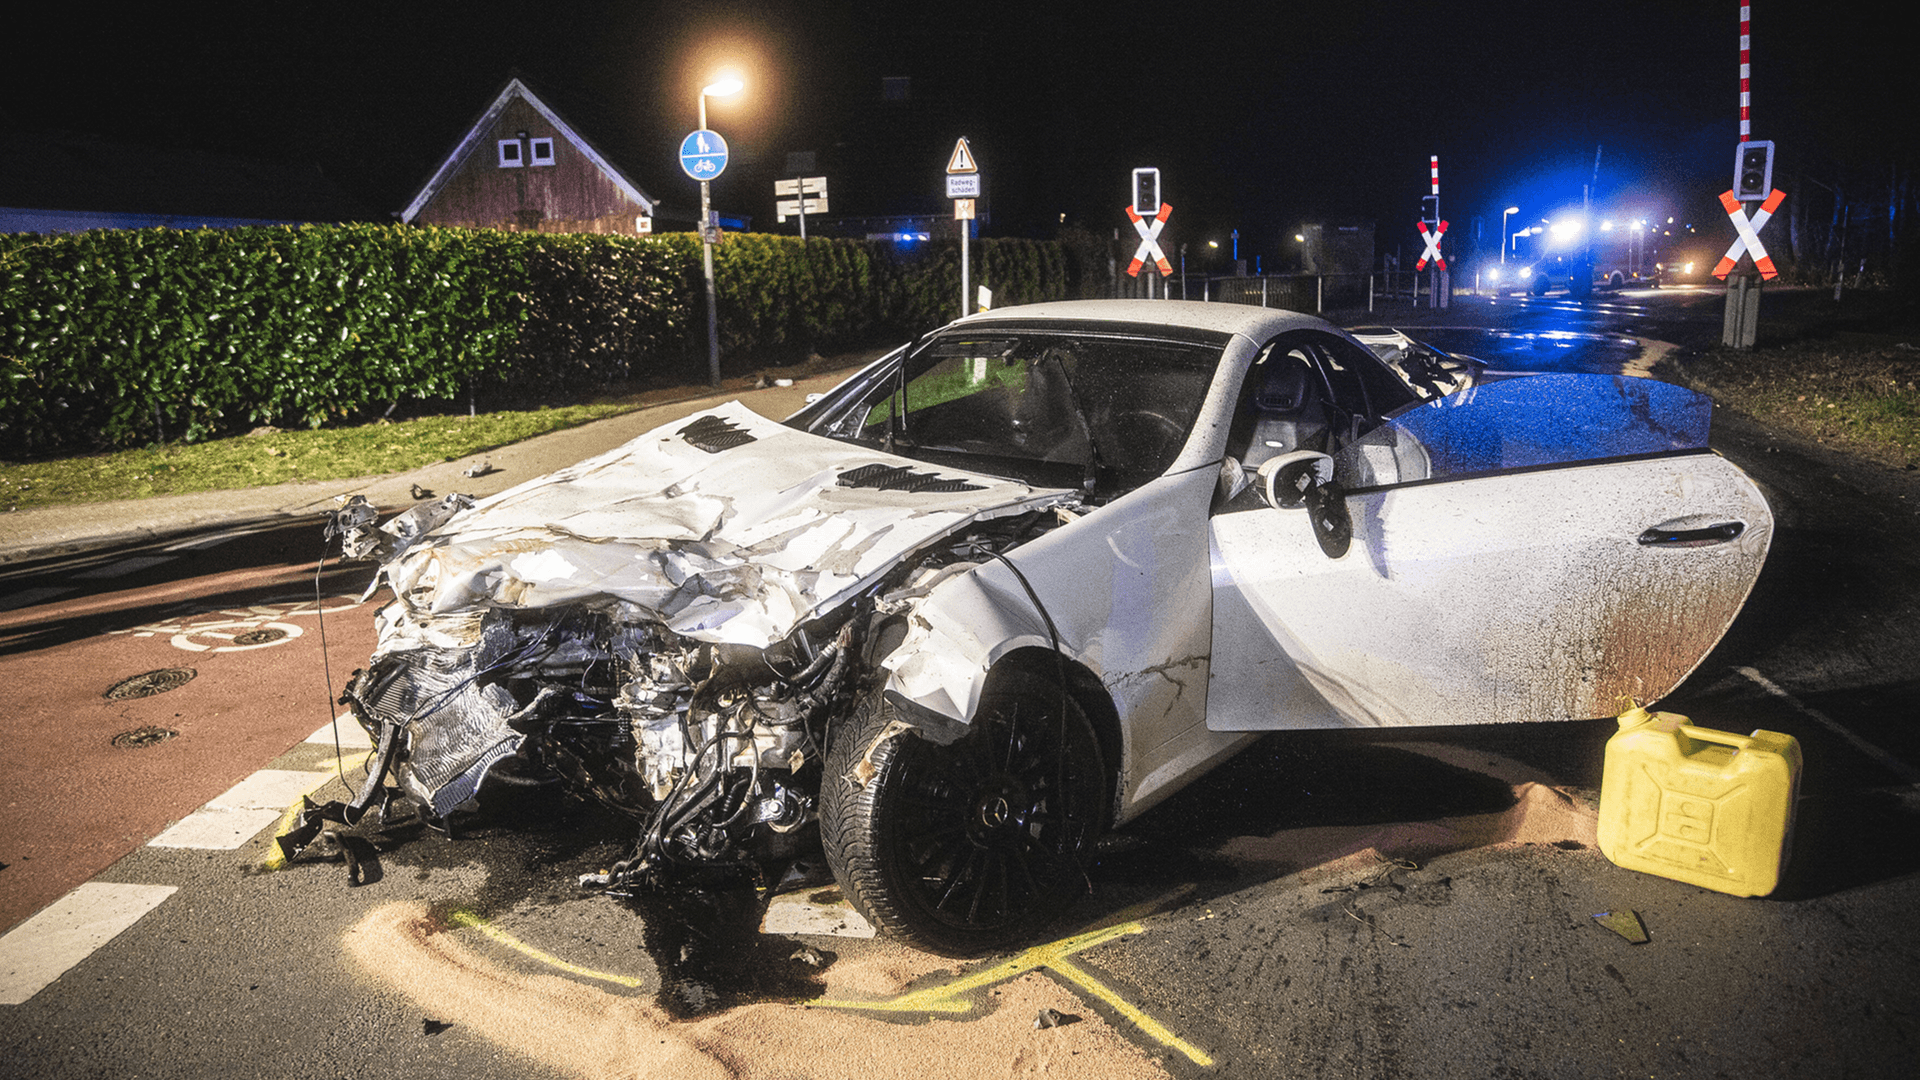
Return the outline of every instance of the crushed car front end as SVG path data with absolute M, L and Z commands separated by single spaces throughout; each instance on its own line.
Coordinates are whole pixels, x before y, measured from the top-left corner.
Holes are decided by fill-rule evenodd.
M 429 822 L 474 808 L 482 785 L 559 781 L 637 820 L 634 853 L 608 876 L 614 887 L 675 863 L 774 865 L 792 856 L 815 812 L 827 722 L 872 670 L 871 629 L 926 583 L 1059 524 L 1054 508 L 1079 502 L 1079 493 L 928 466 L 797 431 L 732 404 L 660 429 L 610 453 L 450 513 L 429 532 L 405 516 L 379 536 L 364 512 L 351 527 L 353 547 L 385 554 L 379 575 L 395 596 L 377 615 L 378 645 L 369 665 L 354 676 L 345 700 L 380 746 L 377 767 Z

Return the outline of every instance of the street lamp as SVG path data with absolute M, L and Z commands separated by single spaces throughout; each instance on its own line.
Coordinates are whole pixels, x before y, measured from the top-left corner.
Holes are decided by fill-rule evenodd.
M 1503 238 L 1507 238 L 1507 220 L 1509 216 L 1519 212 L 1519 208 L 1514 205 L 1503 210 L 1502 223 L 1502 232 Z M 1507 243 L 1503 243 L 1501 250 L 1501 262 L 1503 266 L 1506 261 L 1507 249 L 1512 240 L 1517 240 L 1517 236 L 1509 239 Z
M 717 322 L 717 291 L 715 282 L 710 181 L 703 178 L 700 182 L 701 198 L 700 231 L 703 248 L 703 260 L 707 308 L 710 384 L 716 387 L 721 385 Z M 727 97 L 738 93 L 745 87 L 740 79 L 729 74 L 724 74 L 701 90 L 698 101 L 699 130 L 708 131 L 706 103 L 708 97 Z
M 729 97 L 744 90 L 744 83 L 738 78 L 729 74 L 724 74 L 712 83 L 702 88 L 699 103 L 699 120 L 701 129 L 707 129 L 706 97 Z

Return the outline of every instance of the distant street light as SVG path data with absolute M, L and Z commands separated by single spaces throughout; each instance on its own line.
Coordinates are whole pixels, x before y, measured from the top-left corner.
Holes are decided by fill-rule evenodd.
M 1519 212 L 1519 208 L 1515 205 L 1504 209 L 1502 217 L 1502 232 L 1503 238 L 1507 237 L 1507 220 L 1509 216 Z M 1507 251 L 1508 246 L 1517 240 L 1517 234 L 1508 239 L 1508 243 L 1503 243 L 1501 250 L 1501 262 L 1503 266 L 1506 261 Z
M 713 228 L 709 181 L 703 178 L 700 182 L 701 196 L 700 233 L 702 237 L 709 351 L 710 385 L 717 387 L 721 385 L 717 322 L 717 297 L 713 253 Z M 701 90 L 698 101 L 699 130 L 708 130 L 706 103 L 708 97 L 728 97 L 740 92 L 745 88 L 740 79 L 729 74 L 724 74 Z

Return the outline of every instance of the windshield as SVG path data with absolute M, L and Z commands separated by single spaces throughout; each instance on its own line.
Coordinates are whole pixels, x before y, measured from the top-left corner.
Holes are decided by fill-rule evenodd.
M 1220 347 L 1115 334 L 989 330 L 941 335 L 849 388 L 845 400 L 826 403 L 808 429 L 828 437 L 880 448 L 911 458 L 1016 477 L 1050 485 L 1096 487 L 1109 496 L 1163 473 L 1182 448 L 1210 384 L 1220 356 Z
M 1427 480 L 1445 480 L 1497 471 L 1613 459 L 1638 455 L 1705 449 L 1711 416 L 1711 399 L 1678 386 L 1646 378 L 1584 374 L 1550 374 L 1493 382 L 1403 410 L 1335 456 L 1336 478 L 1351 489 Z

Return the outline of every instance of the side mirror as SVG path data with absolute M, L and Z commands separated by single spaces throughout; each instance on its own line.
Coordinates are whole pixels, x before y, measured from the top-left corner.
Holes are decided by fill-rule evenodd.
M 1333 480 L 1333 462 L 1327 454 L 1310 451 L 1296 451 L 1267 460 L 1258 470 L 1256 480 L 1265 503 L 1277 510 L 1304 507 L 1318 544 L 1329 558 L 1341 558 L 1349 549 L 1352 533 L 1351 519 L 1346 508 L 1344 491 Z
M 1330 482 L 1333 476 L 1333 462 L 1327 454 L 1311 451 L 1293 451 L 1269 459 L 1261 464 L 1256 473 L 1256 483 L 1265 502 L 1274 509 L 1295 509 L 1304 505 L 1307 492 L 1316 486 Z

